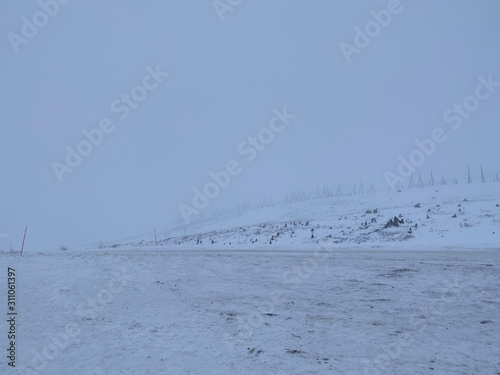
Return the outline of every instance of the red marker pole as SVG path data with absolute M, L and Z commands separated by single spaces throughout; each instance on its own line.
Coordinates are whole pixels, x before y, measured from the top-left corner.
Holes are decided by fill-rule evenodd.
M 21 257 L 23 253 L 23 251 L 25 240 L 27 230 L 27 226 L 26 226 L 24 235 L 23 240 L 21 252 Z
M 157 240 L 156 229 L 154 229 L 155 238 L 155 242 L 156 246 L 158 245 Z

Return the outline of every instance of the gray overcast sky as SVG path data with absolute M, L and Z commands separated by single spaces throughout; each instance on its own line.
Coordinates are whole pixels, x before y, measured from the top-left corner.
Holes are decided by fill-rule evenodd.
M 456 130 L 443 121 L 443 112 L 475 93 L 479 75 L 500 81 L 500 2 L 496 0 L 472 1 L 401 1 L 400 11 L 348 64 L 339 46 L 343 41 L 354 46 L 355 26 L 363 29 L 374 18 L 369 12 L 387 9 L 388 1 L 272 0 L 246 0 L 220 19 L 211 1 L 192 0 L 112 1 L 70 1 L 15 53 L 7 34 L 12 32 L 22 36 L 23 16 L 30 20 L 42 9 L 38 3 L 4 1 L 0 2 L 0 177 L 0 232 L 9 235 L 0 245 L 0 249 L 19 248 L 25 224 L 29 226 L 28 245 L 32 250 L 76 245 L 166 229 L 179 217 L 178 203 L 191 204 L 193 187 L 202 188 L 210 179 L 207 173 L 223 169 L 229 160 L 239 160 L 243 170 L 212 203 L 222 206 L 272 195 L 278 198 L 289 192 L 318 185 L 343 183 L 346 188 L 359 179 L 385 189 L 384 171 L 397 172 L 399 155 L 406 157 L 415 149 L 414 139 L 429 138 L 435 127 L 445 128 L 449 139 L 427 158 L 419 170 L 461 178 L 467 165 L 483 165 L 488 172 L 498 173 L 500 87 Z M 84 138 L 81 131 L 98 128 L 101 118 L 111 118 L 116 128 L 60 183 L 50 165 L 55 161 L 64 163 L 67 146 L 75 148 Z M 268 125 L 276 108 L 298 115 L 250 164 L 237 150 L 239 144 Z M 123 121 L 110 108 L 111 103 L 143 81 L 148 65 L 171 74 Z

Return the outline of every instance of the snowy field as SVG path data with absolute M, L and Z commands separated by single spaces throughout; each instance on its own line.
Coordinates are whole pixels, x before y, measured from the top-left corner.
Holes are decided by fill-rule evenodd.
M 2 374 L 340 374 L 500 374 L 500 251 L 348 251 L 292 252 L 206 251 L 114 251 L 64 252 L 48 254 L 1 254 L 2 269 L 16 268 L 19 313 L 16 369 L 9 369 L 2 357 Z M 7 345 L 7 323 L 2 318 L 3 346 Z M 1 284 L 1 293 L 6 295 L 6 280 Z
M 5 298 L 5 314 L 0 325 L 4 348 L 8 350 L 7 267 L 16 269 L 16 368 L 9 367 L 3 355 L 0 374 L 218 374 L 262 374 L 266 375 L 305 374 L 500 374 L 500 191 L 498 183 L 431 187 L 404 191 L 329 198 L 252 210 L 240 216 L 222 217 L 158 232 L 157 247 L 152 233 L 112 242 L 104 242 L 78 248 L 43 252 L 28 246 L 22 258 L 17 251 L 0 251 L 0 264 L 5 273 L 0 292 Z

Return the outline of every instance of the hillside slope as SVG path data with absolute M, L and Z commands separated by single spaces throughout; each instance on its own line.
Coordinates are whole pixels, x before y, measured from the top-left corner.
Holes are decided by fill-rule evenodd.
M 168 231 L 158 232 L 158 246 L 156 246 L 153 233 L 111 243 L 95 244 L 89 247 L 114 248 L 212 249 L 282 249 L 313 250 L 321 247 L 334 248 L 401 248 L 430 250 L 463 248 L 470 249 L 500 249 L 500 183 L 495 183 L 463 185 L 447 185 L 407 190 L 402 192 L 384 192 L 371 194 L 335 197 L 251 210 L 241 216 L 221 216 L 208 221 L 179 226 Z

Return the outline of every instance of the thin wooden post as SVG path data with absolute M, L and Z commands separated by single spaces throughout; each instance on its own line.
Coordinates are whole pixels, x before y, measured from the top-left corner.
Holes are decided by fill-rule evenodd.
M 27 230 L 27 226 L 26 226 L 24 235 L 22 244 L 21 253 L 21 257 L 23 253 L 23 251 L 25 240 Z

